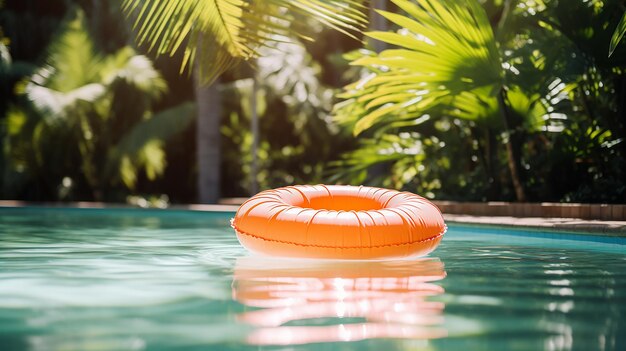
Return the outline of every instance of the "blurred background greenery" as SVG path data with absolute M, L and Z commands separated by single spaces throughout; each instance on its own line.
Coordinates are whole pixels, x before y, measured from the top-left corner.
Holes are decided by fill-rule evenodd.
M 219 92 L 219 155 L 211 170 L 219 174 L 213 185 L 220 197 L 248 196 L 257 190 L 302 183 L 336 183 L 376 185 L 412 191 L 435 199 L 475 201 L 501 200 L 623 203 L 626 196 L 625 154 L 626 114 L 626 50 L 622 44 L 608 57 L 609 42 L 625 8 L 620 0 L 436 1 L 400 1 L 364 4 L 387 8 L 383 16 L 362 8 L 384 32 L 348 35 L 315 20 L 315 16 L 301 16 L 287 25 L 306 29 L 306 35 L 280 38 L 267 47 L 260 47 L 252 65 L 240 62 L 218 68 L 225 71 L 214 85 Z M 0 11 L 0 146 L 0 198 L 36 201 L 134 201 L 158 203 L 216 202 L 198 197 L 197 129 L 198 91 L 187 69 L 180 73 L 186 53 L 156 56 L 150 41 L 137 45 L 135 23 L 122 12 L 122 0 L 5 0 Z M 254 117 L 259 119 L 258 132 L 254 132 Z

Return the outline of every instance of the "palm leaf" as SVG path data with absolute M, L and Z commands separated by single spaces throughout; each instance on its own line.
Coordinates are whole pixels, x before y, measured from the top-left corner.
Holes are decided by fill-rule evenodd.
M 98 77 L 101 70 L 101 57 L 95 53 L 93 42 L 87 31 L 83 12 L 78 10 L 63 23 L 61 32 L 53 41 L 47 50 L 48 54 L 45 60 L 45 65 L 34 73 L 24 88 L 25 95 L 32 103 L 35 108 L 48 123 L 73 116 L 83 103 L 94 104 L 106 94 L 107 89 Z
M 116 81 L 123 81 L 152 100 L 157 98 L 168 89 L 166 83 L 147 57 L 138 54 L 128 46 L 113 54 L 102 57 L 92 52 L 92 43 L 81 20 L 82 13 L 78 12 L 78 18 L 69 22 L 66 30 L 52 44 L 46 61 L 48 65 L 36 71 L 24 88 L 26 96 L 47 122 L 77 116 L 76 111 L 86 104 L 101 112 L 104 119 L 109 112 L 110 94 Z
M 390 167 L 389 170 L 392 176 L 385 179 L 369 179 L 374 183 L 385 186 L 401 188 L 415 177 L 418 169 L 424 160 L 425 152 L 422 140 L 427 140 L 423 136 L 417 133 L 400 133 L 399 135 L 391 134 L 385 134 L 378 138 L 372 139 L 368 138 L 360 140 L 360 147 L 354 151 L 344 154 L 340 160 L 330 164 L 332 172 L 331 181 L 345 181 L 349 183 L 360 178 L 360 182 L 365 182 L 368 175 L 368 169 L 377 164 L 383 164 Z M 394 185 L 389 182 L 391 178 L 397 179 Z
M 119 172 L 119 177 L 128 188 L 133 189 L 136 181 L 139 170 L 144 169 L 149 179 L 153 179 L 165 171 L 165 153 L 163 149 L 163 143 L 188 127 L 195 117 L 195 106 L 191 103 L 184 103 L 156 114 L 150 118 L 137 124 L 127 133 L 123 136 L 119 142 L 110 152 L 106 167 L 106 173 Z
M 99 82 L 99 76 L 102 69 L 101 64 L 102 57 L 95 51 L 93 41 L 89 34 L 84 13 L 77 8 L 62 25 L 62 29 L 47 49 L 47 55 L 45 59 L 45 65 L 38 73 L 36 78 L 46 82 L 45 86 L 60 92 L 68 92 L 81 87 L 87 84 Z
M 68 119 L 68 116 L 73 116 L 80 107 L 82 103 L 91 104 L 96 104 L 107 92 L 105 85 L 95 83 L 87 84 L 68 92 L 60 92 L 45 86 L 39 85 L 31 81 L 27 85 L 25 89 L 26 97 L 41 114 L 44 120 L 51 122 L 61 119 Z
M 406 0 L 391 0 L 410 16 L 406 16 L 384 11 L 377 12 L 401 28 L 397 33 L 377 32 L 366 33 L 369 37 L 400 47 L 383 51 L 375 56 L 365 56 L 357 59 L 351 64 L 365 67 L 374 73 L 345 88 L 345 93 L 340 96 L 348 101 L 337 107 L 335 113 L 338 119 L 345 122 L 354 121 L 354 133 L 358 134 L 380 122 L 391 119 L 398 120 L 418 118 L 428 111 L 441 105 L 449 105 L 447 110 L 454 111 L 459 108 L 454 104 L 463 102 L 463 97 L 456 97 L 469 92 L 489 92 L 502 84 L 502 74 L 501 61 L 492 30 L 484 10 L 476 0 L 419 0 L 414 2 Z M 467 113 L 458 116 L 471 118 Z M 355 116 L 353 112 L 362 112 Z
M 4 68 L 4 67 L 9 65 L 12 63 L 12 59 L 10 54 L 8 48 L 2 40 L 2 38 L 0 35 L 0 68 Z M 1 36 L 1 31 L 0 34 Z
M 287 9 L 296 14 L 314 15 L 320 22 L 347 34 L 353 31 L 363 29 L 368 19 L 363 13 L 365 9 L 359 0 L 335 0 L 331 1 L 311 0 L 280 0 L 258 1 L 232 0 L 124 0 L 123 7 L 126 12 L 136 16 L 137 37 L 140 43 L 145 43 L 158 54 L 173 54 L 184 46 L 184 56 L 181 71 L 192 62 L 196 62 L 196 68 L 207 84 L 239 60 L 247 60 L 258 56 L 258 49 L 277 36 L 283 36 L 291 33 L 289 17 L 286 17 L 283 10 Z
M 133 87 L 151 99 L 157 99 L 167 91 L 167 83 L 155 68 L 151 60 L 143 55 L 138 55 L 133 48 L 125 47 L 114 53 L 102 59 L 101 79 L 105 85 L 109 86 L 120 80 Z
M 626 12 L 625 12 L 617 26 L 612 36 L 610 43 L 609 52 L 609 56 L 611 56 L 619 43 L 626 32 Z
M 120 141 L 117 146 L 118 150 L 124 153 L 133 154 L 137 152 L 147 143 L 153 139 L 165 140 L 185 129 L 194 118 L 195 106 L 191 103 L 184 103 L 156 114 L 150 118 L 135 125 Z

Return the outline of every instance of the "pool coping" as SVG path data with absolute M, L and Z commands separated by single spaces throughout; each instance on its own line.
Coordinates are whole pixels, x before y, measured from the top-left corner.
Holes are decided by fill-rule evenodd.
M 447 213 L 444 210 L 444 218 L 447 223 L 472 226 L 489 227 L 495 226 L 531 230 L 542 230 L 560 232 L 578 233 L 591 235 L 621 237 L 626 237 L 626 221 L 614 221 L 573 218 L 547 217 L 487 216 L 481 216 L 466 214 Z M 33 207 L 66 208 L 101 209 L 136 209 L 141 207 L 122 204 L 91 202 L 53 203 L 36 203 L 20 201 L 12 201 L 0 200 L 0 208 Z M 166 208 L 172 210 L 186 210 L 208 212 L 235 213 L 239 206 L 228 204 L 220 205 L 198 204 L 189 204 L 187 205 L 172 205 Z M 159 211 L 158 207 L 152 210 Z
M 536 217 L 489 216 L 481 216 L 450 214 L 444 214 L 444 218 L 447 223 L 452 223 L 472 226 L 487 227 L 505 227 L 513 229 L 540 230 L 544 230 L 554 232 L 576 233 L 589 235 L 619 237 L 626 237 L 626 221 L 612 221 L 590 220 L 575 218 L 558 218 Z

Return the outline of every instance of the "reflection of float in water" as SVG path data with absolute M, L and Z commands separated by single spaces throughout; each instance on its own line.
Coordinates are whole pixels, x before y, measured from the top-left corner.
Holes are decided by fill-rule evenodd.
M 426 297 L 439 295 L 444 292 L 443 288 L 433 283 L 444 278 L 446 274 L 442 263 L 437 259 L 430 258 L 396 261 L 356 262 L 342 261 L 278 260 L 260 257 L 245 257 L 237 260 L 233 283 L 233 298 L 246 306 L 262 308 L 240 314 L 239 320 L 258 328 L 248 336 L 248 343 L 261 345 L 274 344 L 299 344 L 319 342 L 350 341 L 375 338 L 431 339 L 446 336 L 446 331 L 442 328 L 444 303 L 426 300 Z M 334 320 L 330 318 L 351 318 L 350 323 Z M 318 322 L 306 325 L 306 320 Z

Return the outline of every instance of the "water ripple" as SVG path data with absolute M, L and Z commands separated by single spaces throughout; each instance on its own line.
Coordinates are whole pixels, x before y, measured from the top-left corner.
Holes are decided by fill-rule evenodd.
M 337 350 L 343 342 L 347 349 L 374 350 L 428 349 L 433 350 L 618 350 L 626 349 L 626 247 L 625 243 L 586 242 L 579 237 L 559 236 L 557 240 L 544 235 L 451 226 L 439 248 L 429 258 L 393 262 L 287 261 L 251 256 L 240 246 L 228 224 L 230 214 L 156 211 L 37 209 L 0 209 L 0 344 L 3 350 L 175 350 L 257 350 L 260 344 L 272 350 L 299 343 L 298 350 Z

